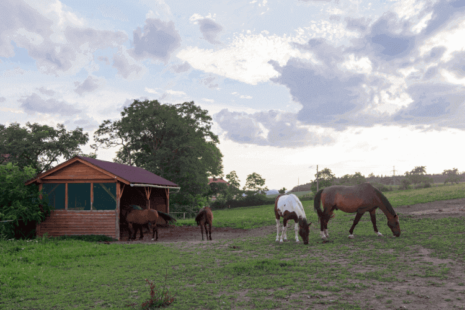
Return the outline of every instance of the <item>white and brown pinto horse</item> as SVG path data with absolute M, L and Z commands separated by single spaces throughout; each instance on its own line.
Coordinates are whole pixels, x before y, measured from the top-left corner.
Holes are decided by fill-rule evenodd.
M 293 194 L 287 195 L 280 195 L 276 198 L 275 203 L 275 210 L 276 224 L 277 232 L 276 241 L 283 242 L 283 240 L 287 240 L 287 222 L 290 220 L 294 220 L 295 224 L 295 236 L 296 242 L 300 242 L 298 236 L 299 234 L 303 240 L 304 244 L 308 244 L 309 238 L 309 230 L 311 223 L 307 223 L 306 215 L 303 206 L 298 197 Z M 283 217 L 283 225 L 281 237 L 279 237 L 280 217 Z
M 352 226 L 349 231 L 349 238 L 354 238 L 353 232 L 355 227 L 365 212 L 369 212 L 373 226 L 374 232 L 379 236 L 383 236 L 377 229 L 375 212 L 378 207 L 386 216 L 388 221 L 387 223 L 394 236 L 399 237 L 401 232 L 398 216 L 385 196 L 377 189 L 367 182 L 356 186 L 331 186 L 317 192 L 314 199 L 314 208 L 318 215 L 321 226 L 321 238 L 326 240 L 329 236 L 327 226 L 330 219 L 334 217 L 333 210 L 340 210 L 349 213 L 357 213 Z M 320 202 L 323 204 L 323 210 L 321 209 Z

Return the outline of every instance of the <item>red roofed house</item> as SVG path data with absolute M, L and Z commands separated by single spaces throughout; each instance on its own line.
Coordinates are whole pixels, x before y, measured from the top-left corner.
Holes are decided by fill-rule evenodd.
M 229 183 L 228 183 L 221 178 L 209 178 L 208 181 L 209 179 L 208 185 L 212 184 L 213 183 L 223 183 L 228 185 L 229 187 Z M 215 201 L 217 197 L 216 196 L 212 196 L 211 199 L 213 201 Z
M 120 230 L 121 206 L 134 204 L 143 207 L 169 213 L 169 189 L 179 189 L 178 185 L 141 168 L 79 156 L 75 157 L 45 172 L 38 175 L 33 179 L 25 182 L 26 185 L 37 184 L 49 196 L 49 202 L 55 209 L 45 221 L 37 225 L 36 234 L 40 236 L 47 232 L 50 236 L 71 235 L 105 235 L 119 240 L 123 237 Z M 160 218 L 158 223 L 165 224 L 164 220 Z

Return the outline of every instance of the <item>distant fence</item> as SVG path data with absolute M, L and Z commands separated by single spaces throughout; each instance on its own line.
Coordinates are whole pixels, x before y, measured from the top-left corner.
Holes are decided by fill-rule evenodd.
M 177 219 L 186 219 L 195 218 L 195 217 L 197 213 L 195 212 L 189 211 L 191 212 L 170 212 L 170 215 L 172 215 Z

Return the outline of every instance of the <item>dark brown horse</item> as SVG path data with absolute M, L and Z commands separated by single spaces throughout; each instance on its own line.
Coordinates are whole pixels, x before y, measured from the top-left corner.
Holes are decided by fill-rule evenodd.
M 204 240 L 203 233 L 205 227 L 205 231 L 207 240 L 212 240 L 211 234 L 213 218 L 213 215 L 211 210 L 210 207 L 203 207 L 199 212 L 195 219 L 196 223 L 197 222 L 198 227 L 200 225 L 201 228 L 202 240 Z M 209 227 L 208 231 L 207 229 L 207 223 Z
M 152 241 L 154 240 L 158 240 L 158 227 L 157 229 L 158 211 L 149 209 L 141 210 L 137 210 L 125 209 L 126 213 L 123 212 L 128 229 L 129 233 L 129 239 L 127 240 L 135 239 L 137 231 L 137 229 L 140 229 L 140 238 L 138 239 L 143 239 L 143 227 L 150 223 L 152 228 Z M 156 233 L 156 239 L 154 238 Z
M 314 206 L 319 218 L 321 226 L 321 236 L 324 240 L 329 237 L 327 229 L 327 225 L 330 219 L 334 217 L 333 210 L 339 210 L 349 213 L 357 213 L 352 226 L 349 231 L 349 238 L 354 238 L 353 232 L 355 227 L 365 212 L 370 212 L 371 219 L 375 233 L 379 236 L 383 236 L 378 230 L 376 224 L 376 217 L 375 212 L 378 207 L 386 216 L 389 223 L 387 223 L 395 237 L 399 237 L 401 233 L 398 216 L 385 196 L 377 189 L 367 182 L 356 186 L 332 186 L 318 191 L 314 199 Z M 321 210 L 320 203 L 320 199 L 323 205 L 323 210 Z
M 158 240 L 158 229 L 156 223 L 159 217 L 163 218 L 167 222 L 174 222 L 177 220 L 169 214 L 160 211 L 149 209 L 143 209 L 139 206 L 135 205 L 130 205 L 122 208 L 122 222 L 126 223 L 129 234 L 129 239 L 127 240 L 135 239 L 136 234 L 138 229 L 140 230 L 140 238 L 138 239 L 143 239 L 143 229 L 145 226 L 150 234 L 150 225 L 152 228 L 152 242 L 154 239 L 155 232 L 157 236 L 155 240 Z M 133 236 L 131 239 L 131 234 Z
M 294 220 L 295 224 L 295 236 L 296 242 L 299 242 L 298 235 L 299 234 L 303 240 L 304 244 L 308 244 L 309 240 L 309 235 L 311 223 L 307 223 L 305 212 L 301 203 L 297 196 L 293 194 L 287 195 L 278 195 L 275 201 L 275 207 L 274 209 L 275 213 L 277 233 L 276 240 L 277 241 L 283 242 L 283 238 L 287 241 L 287 222 L 290 220 Z M 280 217 L 283 217 L 283 226 L 281 238 L 279 238 Z

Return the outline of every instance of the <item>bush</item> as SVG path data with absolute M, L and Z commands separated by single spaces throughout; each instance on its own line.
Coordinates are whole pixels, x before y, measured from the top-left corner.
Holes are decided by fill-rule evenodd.
M 384 192 L 392 191 L 393 190 L 392 186 L 388 186 L 381 183 L 372 183 L 372 187 L 373 186 L 379 190 L 379 191 Z
M 25 186 L 24 182 L 34 177 L 36 173 L 34 169 L 26 166 L 23 170 L 9 162 L 7 165 L 0 165 L 0 182 L 1 186 L 0 197 L 0 220 L 13 220 L 10 222 L 0 224 L 0 235 L 7 239 L 14 238 L 31 238 L 35 236 L 35 230 L 36 224 L 44 220 L 46 215 L 50 214 L 50 207 L 46 202 L 47 198 L 44 193 L 42 202 L 40 199 L 40 194 L 36 185 Z
M 408 179 L 404 179 L 401 181 L 401 185 L 399 187 L 400 190 L 405 190 L 410 189 L 410 187 L 411 181 Z

